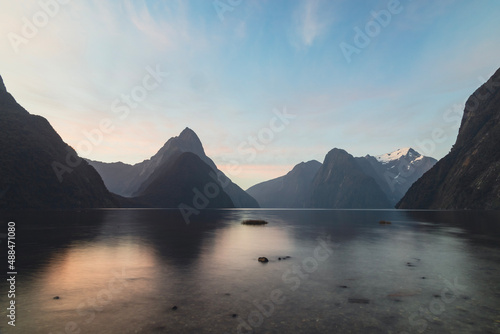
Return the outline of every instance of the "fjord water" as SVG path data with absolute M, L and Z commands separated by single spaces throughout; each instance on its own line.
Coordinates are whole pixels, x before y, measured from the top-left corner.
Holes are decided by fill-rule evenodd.
M 500 333 L 500 212 L 466 212 L 327 210 L 210 210 L 193 217 L 188 225 L 178 210 L 90 210 L 85 211 L 16 212 L 0 213 L 5 229 L 8 221 L 16 221 L 16 327 L 7 326 L 8 286 L 5 280 L 0 283 L 1 333 L 318 333 Z M 240 223 L 246 219 L 266 219 L 270 224 L 263 226 L 247 226 Z M 262 255 L 268 258 L 268 263 L 257 262 Z M 379 220 L 391 220 L 392 224 L 380 225 Z M 6 254 L 1 254 L 2 262 L 7 263 Z

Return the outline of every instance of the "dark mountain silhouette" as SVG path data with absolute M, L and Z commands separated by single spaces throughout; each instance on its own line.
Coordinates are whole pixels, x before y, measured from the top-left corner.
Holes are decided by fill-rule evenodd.
M 403 209 L 500 209 L 500 150 L 498 146 L 500 142 L 500 69 L 466 101 L 464 113 L 456 142 L 451 151 L 417 181 L 412 186 L 396 207 Z
M 164 207 L 177 208 L 179 205 L 184 204 L 197 209 L 202 208 L 234 208 L 234 204 L 229 196 L 223 189 L 222 185 L 215 179 L 210 176 L 215 175 L 211 167 L 202 161 L 196 154 L 189 152 L 179 152 L 172 157 L 171 161 L 159 167 L 154 173 L 154 177 L 149 183 L 138 195 L 135 199 L 141 202 L 147 203 L 155 207 Z
M 116 200 L 106 188 L 101 178 L 94 168 L 78 156 L 76 152 L 62 140 L 46 119 L 40 116 L 32 115 L 16 102 L 12 95 L 8 93 L 0 76 L 0 208 L 81 208 L 114 207 L 118 205 Z
M 364 157 L 355 158 L 360 166 L 366 174 L 374 178 L 393 206 L 403 197 L 413 183 L 417 180 L 435 164 L 437 160 L 431 157 L 424 156 L 411 148 L 403 148 L 387 154 L 376 156 L 367 155 Z
M 257 184 L 247 189 L 247 193 L 257 200 L 261 207 L 272 208 L 303 208 L 307 206 L 309 199 L 312 182 L 316 174 L 321 167 L 321 163 L 315 160 L 306 162 L 302 162 L 294 167 L 290 172 L 283 176 Z
M 177 137 L 170 138 L 160 150 L 151 158 L 135 165 L 130 165 L 119 162 L 117 163 L 105 163 L 88 160 L 91 165 L 100 173 L 107 187 L 113 192 L 126 197 L 133 197 L 141 195 L 154 181 L 159 179 L 159 174 L 163 173 L 164 165 L 169 165 L 181 152 L 189 152 L 193 153 L 200 158 L 200 160 L 209 166 L 226 193 L 230 196 L 231 200 L 236 207 L 243 207 L 254 208 L 258 207 L 257 201 L 245 192 L 237 185 L 232 182 L 224 173 L 217 169 L 215 164 L 205 153 L 201 142 L 195 132 L 189 128 L 185 128 Z
M 358 164 L 353 156 L 341 149 L 334 148 L 326 156 L 323 164 L 316 175 L 313 181 L 309 206 L 315 208 L 391 208 L 391 203 L 372 176 L 368 176 Z

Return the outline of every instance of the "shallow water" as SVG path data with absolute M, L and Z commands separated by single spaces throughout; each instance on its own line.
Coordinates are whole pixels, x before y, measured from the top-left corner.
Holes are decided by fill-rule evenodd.
M 0 333 L 318 333 L 500 333 L 500 212 L 464 212 L 324 210 L 215 210 L 202 212 L 187 225 L 177 210 L 92 210 L 88 211 L 0 213 L 5 231 L 8 220 L 16 222 L 16 327 L 7 325 L 8 287 L 6 280 L 0 284 L 0 304 L 2 311 Z M 247 226 L 240 223 L 246 219 L 266 219 L 270 224 L 263 226 Z M 262 256 L 268 257 L 269 263 L 260 263 L 256 260 Z M 391 225 L 379 225 L 380 220 L 392 221 Z M 5 247 L 0 259 L 7 263 Z M 5 235 L 1 240 L 6 245 Z

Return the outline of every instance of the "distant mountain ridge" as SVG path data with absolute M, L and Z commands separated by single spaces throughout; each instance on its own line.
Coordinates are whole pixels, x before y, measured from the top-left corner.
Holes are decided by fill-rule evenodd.
M 456 142 L 448 154 L 443 158 L 410 188 L 406 194 L 396 206 L 402 209 L 459 209 L 496 210 L 500 209 L 500 150 L 498 146 L 500 142 L 500 69 L 498 69 L 487 82 L 477 89 L 467 100 L 461 124 Z
M 334 149 L 328 153 L 325 159 L 327 165 L 314 161 L 298 164 L 286 175 L 254 185 L 247 190 L 259 203 L 262 207 L 279 208 L 392 208 L 403 196 L 411 185 L 436 163 L 436 159 L 423 156 L 411 148 L 403 148 L 387 154 L 354 158 L 344 150 Z
M 65 143 L 45 118 L 31 114 L 18 104 L 14 98 L 8 93 L 0 75 L 0 208 L 14 208 L 53 209 L 118 207 L 118 203 L 116 199 L 106 188 L 100 176 L 93 167 L 79 157 L 73 149 Z M 68 157 L 71 157 L 71 166 L 68 166 Z
M 391 204 L 376 182 L 374 178 L 366 174 L 358 164 L 355 158 L 344 150 L 333 148 L 326 156 L 322 166 L 316 175 L 313 181 L 309 207 L 317 208 L 369 208 L 373 209 L 382 208 L 390 208 Z
M 158 152 L 149 159 L 134 165 L 125 164 L 121 162 L 115 163 L 105 163 L 89 160 L 88 161 L 100 174 L 103 178 L 105 184 L 113 192 L 126 197 L 139 197 L 144 198 L 144 192 L 151 186 L 160 179 L 163 174 L 164 166 L 172 163 L 181 153 L 188 152 L 195 154 L 203 163 L 209 166 L 212 170 L 217 182 L 222 185 L 224 192 L 228 194 L 232 203 L 230 207 L 242 207 L 255 208 L 259 207 L 257 201 L 230 180 L 223 172 L 218 169 L 213 161 L 205 154 L 202 143 L 194 131 L 189 128 L 185 128 L 177 137 L 170 138 Z
M 257 200 L 261 207 L 272 208 L 303 208 L 307 207 L 313 178 L 321 167 L 321 163 L 315 160 L 306 162 L 302 162 L 294 167 L 290 172 L 283 176 L 257 184 L 247 189 L 248 193 Z

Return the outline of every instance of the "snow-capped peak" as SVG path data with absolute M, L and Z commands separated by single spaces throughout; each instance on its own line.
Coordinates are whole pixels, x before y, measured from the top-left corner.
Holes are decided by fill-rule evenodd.
M 398 160 L 403 157 L 408 156 L 409 159 L 412 160 L 416 158 L 420 157 L 420 154 L 412 149 L 412 148 L 407 147 L 409 148 L 402 148 L 390 153 L 388 153 L 381 155 L 375 156 L 376 159 L 380 162 L 384 164 L 386 164 L 392 161 Z

